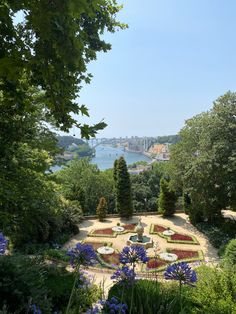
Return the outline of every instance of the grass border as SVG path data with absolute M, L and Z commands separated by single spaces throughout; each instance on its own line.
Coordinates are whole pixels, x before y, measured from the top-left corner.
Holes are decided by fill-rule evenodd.
M 168 243 L 185 244 L 196 245 L 200 245 L 199 241 L 197 240 L 195 236 L 181 233 L 180 232 L 176 232 L 173 228 L 170 229 L 177 233 L 188 236 L 192 238 L 192 241 L 180 240 L 173 240 L 172 241 L 171 236 L 164 236 L 162 232 L 158 232 L 154 231 L 155 225 L 165 228 L 167 228 L 168 227 L 158 224 L 151 224 L 150 228 L 149 229 L 149 234 L 156 234 L 161 237 L 167 240 Z

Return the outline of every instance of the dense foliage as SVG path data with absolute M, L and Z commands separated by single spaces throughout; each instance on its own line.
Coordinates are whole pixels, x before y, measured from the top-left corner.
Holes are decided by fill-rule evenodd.
M 236 265 L 236 239 L 232 239 L 227 245 L 225 249 L 224 258 L 225 259 L 227 263 L 231 264 Z
M 11 238 L 14 245 L 19 246 L 28 242 L 45 242 L 56 238 L 65 229 L 64 212 L 64 205 L 58 192 L 60 187 L 51 180 L 48 171 L 52 164 L 55 156 L 59 151 L 56 138 L 51 129 L 56 128 L 66 131 L 73 125 L 80 129 L 82 137 L 94 136 L 98 130 L 104 127 L 106 123 L 102 122 L 92 126 L 83 125 L 73 117 L 78 114 L 88 115 L 88 109 L 83 105 L 79 105 L 75 100 L 84 81 L 89 82 L 91 77 L 87 72 L 86 65 L 92 60 L 96 59 L 96 53 L 109 50 L 110 46 L 100 37 L 104 31 L 112 32 L 125 26 L 116 21 L 116 13 L 122 8 L 114 1 L 53 1 L 20 1 L 3 1 L 0 7 L 0 120 L 0 229 Z M 67 206 L 68 217 L 71 206 Z
M 7 313 L 30 313 L 30 307 L 34 304 L 40 309 L 42 313 L 49 314 L 54 313 L 54 311 L 64 311 L 67 305 L 73 285 L 75 277 L 74 273 L 66 271 L 65 267 L 50 266 L 43 262 L 42 258 L 35 258 L 22 256 L 5 256 L 0 258 L 0 292 L 1 296 L 0 303 L 0 310 L 4 305 L 7 310 Z M 75 292 L 72 302 L 72 312 L 79 313 L 83 312 L 93 304 L 100 296 L 100 290 L 92 283 L 86 283 L 84 278 L 81 276 L 78 281 L 79 284 Z
M 95 214 L 97 206 L 101 197 L 105 197 L 107 201 L 108 212 L 112 213 L 114 210 L 113 182 L 112 171 L 105 171 L 103 172 L 98 169 L 96 165 L 90 164 L 89 159 L 85 158 L 80 160 L 76 159 L 71 161 L 68 165 L 61 170 L 56 172 L 53 176 L 57 182 L 61 184 L 61 192 L 64 196 L 66 198 L 70 200 L 79 202 L 84 214 Z
M 117 160 L 115 161 L 114 166 L 113 175 L 115 183 L 115 192 L 116 206 L 116 210 L 120 215 L 121 217 L 125 217 L 127 218 L 131 216 L 132 216 L 133 211 L 132 194 L 130 178 L 125 160 L 122 156 Z
M 176 187 L 189 195 L 191 200 L 191 205 L 189 209 L 190 217 L 191 221 L 195 223 L 206 219 L 212 222 L 216 219 L 221 219 L 221 210 L 228 207 L 235 208 L 236 200 L 236 158 L 235 154 L 236 146 L 236 118 L 236 94 L 228 92 L 215 101 L 212 109 L 208 112 L 198 115 L 187 121 L 185 126 L 180 132 L 181 141 L 174 146 L 171 152 L 172 175 Z
M 104 128 L 105 124 L 101 123 L 90 127 L 79 123 L 72 117 L 70 113 L 88 115 L 88 110 L 84 105 L 80 105 L 75 101 L 83 82 L 90 83 L 91 75 L 87 73 L 87 65 L 91 60 L 95 60 L 97 52 L 110 50 L 111 45 L 105 42 L 101 35 L 105 31 L 112 32 L 126 26 L 117 22 L 115 18 L 121 7 L 117 5 L 116 1 L 80 1 L 72 0 L 52 1 L 48 0 L 40 1 L 28 1 L 19 0 L 15 1 L 4 1 L 1 6 L 1 43 L 0 56 L 1 60 L 0 69 L 1 90 L 4 96 L 8 96 L 9 112 L 13 109 L 18 95 L 18 111 L 22 113 L 24 109 L 22 95 L 27 96 L 24 89 L 25 83 L 23 79 L 27 80 L 27 84 L 38 87 L 43 91 L 42 98 L 45 108 L 46 114 L 54 117 L 56 125 L 66 131 L 74 124 L 81 129 L 82 136 L 94 135 L 98 129 Z
M 160 192 L 160 181 L 162 177 L 168 177 L 168 162 L 162 163 L 152 163 L 152 165 L 150 168 L 138 174 L 131 175 L 131 181 L 133 197 L 133 204 L 135 212 L 156 211 L 157 203 L 157 199 Z

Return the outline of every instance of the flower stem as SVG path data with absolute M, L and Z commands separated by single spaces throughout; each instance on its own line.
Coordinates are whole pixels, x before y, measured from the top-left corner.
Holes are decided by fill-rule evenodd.
M 68 314 L 69 312 L 69 311 L 71 304 L 75 289 L 79 274 L 79 266 L 80 266 L 79 264 L 77 268 L 76 266 L 75 272 L 76 270 L 76 273 L 73 285 L 70 296 L 69 300 L 67 305 L 66 312 L 65 314 Z
M 179 313 L 182 313 L 182 283 L 180 279 L 179 284 L 179 288 L 180 302 L 180 306 L 181 312 Z

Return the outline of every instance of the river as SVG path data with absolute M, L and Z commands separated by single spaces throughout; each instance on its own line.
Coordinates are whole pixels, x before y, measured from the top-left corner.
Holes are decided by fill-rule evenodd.
M 136 153 L 124 151 L 122 147 L 113 147 L 104 145 L 100 145 L 96 147 L 96 153 L 94 158 L 92 158 L 91 163 L 96 164 L 100 170 L 105 170 L 111 168 L 113 168 L 114 161 L 121 156 L 125 158 L 127 165 L 132 164 L 135 162 L 140 161 L 145 161 L 150 163 L 151 159 L 144 155 L 140 153 Z M 54 172 L 62 168 L 60 167 L 62 166 L 55 165 L 50 169 Z
M 90 161 L 94 164 L 97 164 L 99 169 L 102 170 L 113 168 L 114 161 L 121 156 L 125 158 L 127 165 L 132 164 L 135 162 L 140 161 L 145 161 L 149 162 L 152 160 L 143 154 L 124 151 L 122 147 L 114 147 L 102 145 L 100 145 L 96 147 L 96 154 L 94 158 Z

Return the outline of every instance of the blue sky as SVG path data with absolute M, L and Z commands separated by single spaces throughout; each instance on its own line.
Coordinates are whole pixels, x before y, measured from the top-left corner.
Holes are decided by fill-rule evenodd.
M 129 24 L 129 29 L 104 36 L 112 45 L 112 50 L 105 54 L 99 54 L 97 60 L 89 65 L 88 69 L 94 76 L 91 84 L 84 87 L 81 93 L 79 102 L 84 103 L 89 107 L 91 118 L 84 121 L 92 123 L 97 122 L 104 118 L 108 125 L 106 129 L 100 132 L 98 137 L 141 136 L 153 136 L 173 134 L 177 133 L 184 124 L 185 120 L 203 111 L 210 109 L 214 100 L 219 96 L 229 90 L 236 91 L 236 42 L 235 38 L 236 24 L 235 14 L 236 10 L 236 1 L 232 0 L 223 1 L 219 0 L 123 0 L 124 8 L 118 17 L 121 21 Z

